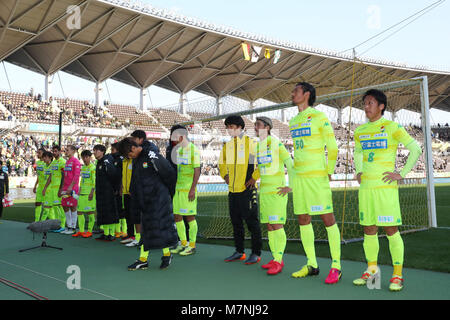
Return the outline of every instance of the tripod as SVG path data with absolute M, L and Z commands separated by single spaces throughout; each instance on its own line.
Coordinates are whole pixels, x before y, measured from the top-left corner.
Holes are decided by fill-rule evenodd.
M 56 249 L 60 250 L 64 250 L 61 248 L 52 246 L 48 245 L 47 245 L 46 241 L 47 237 L 47 232 L 44 232 L 42 242 L 40 246 L 30 247 L 32 248 L 23 249 L 19 250 L 19 252 L 23 252 L 29 250 L 35 249 L 43 247 Z

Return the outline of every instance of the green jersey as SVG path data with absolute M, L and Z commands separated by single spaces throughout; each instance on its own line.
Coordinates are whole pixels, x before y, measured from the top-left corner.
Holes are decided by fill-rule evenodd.
M 200 154 L 197 147 L 191 142 L 185 147 L 179 147 L 176 152 L 177 158 L 177 177 L 176 190 L 181 191 L 189 191 L 192 185 L 193 181 L 194 173 L 194 169 L 200 167 Z
M 95 178 L 96 166 L 92 163 L 90 163 L 89 166 L 83 165 L 81 169 L 81 173 L 80 194 L 84 195 L 85 194 L 90 194 L 90 193 L 95 186 Z
M 63 172 L 66 162 L 62 157 L 58 157 L 60 158 L 56 160 L 53 160 L 51 164 L 50 164 L 52 172 L 52 179 L 51 186 L 53 187 L 57 187 L 59 188 L 63 174 Z
M 38 188 L 43 189 L 43 186 L 44 188 L 46 182 L 44 173 L 44 169 L 46 165 L 44 161 L 40 160 L 39 159 L 36 163 L 36 169 L 38 184 Z
M 294 167 L 297 175 L 308 178 L 323 177 L 334 173 L 335 166 L 338 152 L 338 148 L 331 123 L 323 112 L 309 107 L 290 120 L 289 124 L 290 130 L 294 145 Z M 326 145 L 328 155 L 326 159 L 325 152 Z
M 281 142 L 276 137 L 268 136 L 267 138 L 259 142 L 256 147 L 258 168 L 260 175 L 260 193 L 268 193 L 275 194 L 279 191 L 277 188 L 286 186 L 284 163 L 292 157 Z
M 44 162 L 43 173 L 43 181 L 42 188 L 45 187 L 46 184 L 50 175 L 52 174 L 52 164 L 46 165 Z M 51 185 L 52 184 L 48 185 L 51 186 Z M 53 182 L 53 179 L 52 180 Z
M 393 172 L 395 169 L 396 156 L 399 143 L 403 144 L 406 147 L 415 141 L 406 131 L 402 126 L 395 122 L 386 119 L 382 117 L 378 120 L 373 122 L 369 122 L 358 127 L 354 132 L 355 146 L 355 165 L 357 173 L 362 172 L 361 180 L 361 188 L 397 188 L 397 182 L 389 184 L 382 181 L 384 172 Z M 362 154 L 362 167 L 361 162 L 357 157 Z

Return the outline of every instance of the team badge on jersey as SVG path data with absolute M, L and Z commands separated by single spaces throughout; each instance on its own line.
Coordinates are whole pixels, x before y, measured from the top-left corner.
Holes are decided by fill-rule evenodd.
M 307 119 L 308 122 L 311 122 L 312 121 L 312 117 L 310 115 Z
M 148 168 L 148 163 L 146 162 L 143 163 L 143 168 L 146 169 L 144 168 Z
M 385 131 L 385 126 L 382 126 L 380 129 L 383 134 Z

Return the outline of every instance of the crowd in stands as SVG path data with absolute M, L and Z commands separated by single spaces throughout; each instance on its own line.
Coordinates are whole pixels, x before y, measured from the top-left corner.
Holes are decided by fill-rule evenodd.
M 132 106 L 116 105 L 104 101 L 103 105 L 98 107 L 88 101 L 56 98 L 45 102 L 41 94 L 35 94 L 33 89 L 27 94 L 8 92 L 0 92 L 0 120 L 6 121 L 37 122 L 57 124 L 59 113 L 63 112 L 63 124 L 68 125 L 76 125 L 88 127 L 119 129 L 123 127 L 131 130 L 140 129 L 158 132 L 167 132 L 173 124 L 180 123 L 191 120 L 199 120 L 212 115 L 207 113 L 192 112 L 187 115 L 182 115 L 175 111 L 162 109 L 143 112 Z M 40 146 L 50 146 L 56 143 L 57 136 L 41 135 L 25 135 L 11 133 L 0 138 L 0 158 L 8 167 L 11 176 L 25 176 L 33 174 L 36 151 Z M 191 133 L 201 133 L 219 137 L 217 143 L 203 142 L 203 150 L 209 150 L 203 155 L 202 164 L 202 175 L 218 175 L 218 157 L 223 141 L 219 140 L 227 135 L 222 119 L 188 127 Z M 353 132 L 358 125 L 351 122 L 350 131 L 347 124 L 341 125 L 332 123 L 340 152 L 336 167 L 336 173 L 354 173 L 354 168 L 352 150 Z M 101 138 L 77 136 L 64 137 L 64 144 L 74 144 L 82 149 L 90 149 L 99 142 L 108 146 L 119 138 Z M 293 155 L 293 148 L 288 125 L 279 120 L 274 119 L 274 133 L 286 146 L 289 152 Z M 441 171 L 450 171 L 449 150 L 434 151 L 434 169 Z M 450 141 L 450 129 L 448 124 L 444 125 L 439 125 L 433 128 L 433 137 L 439 141 Z M 423 145 L 423 133 L 420 127 L 411 124 L 405 127 L 409 134 Z M 248 117 L 244 117 L 247 134 L 254 137 L 253 121 Z M 406 162 L 408 152 L 400 152 L 397 158 L 399 167 L 403 166 Z M 425 164 L 422 155 L 413 171 L 424 172 Z M 154 140 L 164 155 L 168 141 L 164 140 Z M 347 162 L 347 147 L 350 140 L 349 160 Z

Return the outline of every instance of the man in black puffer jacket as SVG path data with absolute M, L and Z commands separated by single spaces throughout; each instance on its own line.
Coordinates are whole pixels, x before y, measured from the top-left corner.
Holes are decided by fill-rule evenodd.
M 119 174 L 117 169 L 114 165 L 114 159 L 111 154 L 106 154 L 106 147 L 102 145 L 96 145 L 93 149 L 94 156 L 97 160 L 96 169 L 96 182 L 95 186 L 96 196 L 97 224 L 103 226 L 104 234 L 95 240 L 108 241 L 114 241 L 115 239 L 114 233 L 115 229 L 115 225 L 119 222 L 118 210 L 117 207 L 115 186 L 117 183 Z
M 175 171 L 166 159 L 160 154 L 150 149 L 149 145 L 138 145 L 133 138 L 126 138 L 119 143 L 119 150 L 122 156 L 133 159 L 133 169 L 130 190 L 132 190 L 133 200 L 142 213 L 141 218 L 141 240 L 145 251 L 152 249 L 163 249 L 163 253 L 162 262 L 160 268 L 165 269 L 170 265 L 172 258 L 168 247 L 174 246 L 178 240 L 173 213 L 171 194 L 175 188 L 176 180 Z M 140 259 L 128 267 L 129 270 L 144 269 L 148 268 L 148 262 L 144 259 Z

